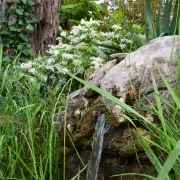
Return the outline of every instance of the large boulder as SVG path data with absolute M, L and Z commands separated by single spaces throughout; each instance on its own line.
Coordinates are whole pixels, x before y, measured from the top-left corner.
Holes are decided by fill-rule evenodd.
M 178 48 L 178 36 L 167 36 L 165 37 L 160 37 L 151 41 L 134 52 L 127 54 L 116 54 L 110 56 L 110 61 L 103 66 L 98 70 L 89 78 L 89 82 L 102 89 L 108 92 L 130 106 L 153 122 L 153 118 L 149 112 L 140 111 L 141 106 L 148 105 L 150 101 L 152 106 L 156 104 L 154 93 L 153 94 L 154 89 L 152 81 L 152 74 L 154 75 L 159 92 L 162 98 L 170 100 L 170 96 L 160 76 L 159 72 L 161 72 L 172 87 L 175 87 L 175 72 L 177 64 L 176 55 Z M 152 137 L 148 134 L 147 130 L 137 124 L 137 129 L 127 124 L 128 120 L 121 114 L 125 112 L 120 106 L 92 90 L 87 87 L 81 89 L 74 92 L 70 95 L 66 121 L 68 131 L 71 138 L 67 138 L 66 145 L 67 151 L 71 155 L 73 151 L 72 144 L 72 140 L 79 151 L 81 151 L 90 147 L 91 138 L 94 132 L 96 121 L 99 113 L 105 113 L 107 118 L 106 122 L 111 126 L 107 134 L 105 134 L 104 140 L 103 153 L 110 157 L 123 158 L 133 157 L 139 152 L 144 151 L 138 142 L 132 143 L 136 138 L 135 133 L 146 135 L 147 138 L 152 139 Z M 60 136 L 63 136 L 63 124 L 59 131 Z M 62 124 L 64 117 L 62 117 Z
M 134 52 L 127 54 L 112 55 L 115 59 L 107 63 L 98 70 L 89 78 L 89 82 L 102 89 L 110 93 L 132 107 L 139 111 L 140 104 L 147 104 L 150 102 L 155 105 L 155 99 L 152 81 L 152 75 L 153 73 L 161 96 L 166 99 L 169 99 L 169 94 L 166 87 L 163 83 L 158 71 L 158 68 L 173 88 L 175 85 L 175 73 L 177 62 L 175 54 L 178 49 L 178 37 L 170 36 L 165 37 L 160 37 L 151 41 Z M 112 127 L 126 123 L 126 119 L 121 115 L 123 110 L 116 104 L 103 96 L 88 88 L 85 87 L 70 94 L 67 117 L 67 127 L 74 140 L 80 142 L 81 139 L 85 141 L 92 135 L 95 126 L 96 118 L 99 112 L 104 112 L 107 116 L 110 115 L 107 121 Z M 121 57 L 125 57 L 123 61 Z

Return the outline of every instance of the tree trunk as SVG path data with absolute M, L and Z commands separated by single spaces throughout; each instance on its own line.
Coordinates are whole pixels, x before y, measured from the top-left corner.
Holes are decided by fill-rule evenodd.
M 47 49 L 47 46 L 50 44 L 55 44 L 58 30 L 59 22 L 59 10 L 62 0 L 35 0 L 33 1 L 37 4 L 33 7 L 33 16 L 34 16 L 40 21 L 34 25 L 34 31 L 30 32 L 27 32 L 28 38 L 31 44 L 33 49 L 36 53 L 40 52 L 44 54 Z

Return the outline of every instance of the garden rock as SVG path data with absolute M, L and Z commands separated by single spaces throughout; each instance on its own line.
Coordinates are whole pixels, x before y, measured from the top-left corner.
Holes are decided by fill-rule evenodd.
M 89 82 L 102 89 L 108 92 L 120 100 L 132 107 L 141 114 L 153 122 L 154 120 L 150 114 L 140 110 L 141 104 L 148 105 L 150 101 L 154 106 L 156 103 L 154 93 L 153 94 L 154 89 L 152 79 L 152 75 L 154 76 L 161 97 L 170 101 L 170 96 L 159 73 L 160 71 L 173 88 L 175 85 L 175 72 L 177 64 L 176 55 L 178 48 L 178 36 L 167 36 L 157 38 L 151 41 L 134 52 L 127 54 L 116 54 L 110 56 L 111 61 L 110 61 L 99 69 L 89 78 Z M 99 113 L 105 113 L 107 119 L 106 123 L 110 125 L 109 131 L 105 134 L 103 150 L 103 154 L 107 154 L 107 157 L 126 158 L 135 156 L 135 154 L 143 150 L 137 140 L 134 146 L 130 146 L 136 139 L 135 132 L 142 135 L 149 133 L 140 126 L 136 129 L 127 124 L 128 120 L 121 114 L 125 111 L 119 106 L 105 97 L 95 92 L 87 87 L 81 89 L 74 92 L 70 95 L 66 123 L 71 139 L 67 140 L 66 146 L 70 148 L 72 147 L 71 141 L 73 141 L 78 150 L 81 151 L 90 147 L 91 138 L 93 134 L 97 118 Z M 60 127 L 59 133 L 63 138 L 63 129 Z M 152 139 L 152 136 L 146 136 L 146 138 Z M 129 146 L 126 149 L 125 146 Z
M 98 173 L 97 180 L 103 180 L 101 179 L 107 180 L 111 179 L 116 180 L 141 180 L 143 179 L 139 176 L 133 175 L 126 176 L 112 177 L 111 176 L 119 174 L 129 173 L 150 174 L 154 173 L 154 171 L 153 167 L 150 163 L 150 160 L 142 161 L 144 162 L 140 164 L 141 160 L 141 157 L 137 157 L 140 158 L 137 160 L 133 157 L 122 158 L 104 155 L 102 155 Z M 79 152 L 79 156 L 81 157 L 81 161 L 78 157 L 77 159 L 77 154 L 72 154 L 66 157 L 66 179 L 69 180 L 76 176 L 77 176 L 77 172 L 78 172 L 83 169 L 84 169 L 80 175 L 80 179 L 83 180 L 87 180 L 86 177 L 86 169 L 84 168 L 88 163 L 88 157 L 90 156 L 90 152 L 92 152 L 88 149 L 86 149 Z

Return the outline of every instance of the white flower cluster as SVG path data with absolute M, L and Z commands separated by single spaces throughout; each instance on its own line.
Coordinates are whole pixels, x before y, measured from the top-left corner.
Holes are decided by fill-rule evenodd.
M 93 1 L 97 4 L 104 4 L 104 3 L 108 5 L 107 10 L 109 10 L 109 11 L 118 9 L 120 7 L 116 4 L 118 4 L 116 0 L 110 0 L 112 1 L 106 0 L 95 0 L 97 1 Z
M 47 58 L 43 58 L 43 59 L 40 57 L 26 63 L 22 63 L 19 68 L 22 68 L 20 69 L 24 70 L 34 76 L 38 79 L 45 82 L 47 81 L 48 72 L 46 71 L 54 72 L 56 71 L 62 74 L 66 74 L 68 71 L 68 69 L 63 66 L 59 63 L 57 63 L 55 58 L 51 57 Z M 52 53 L 55 51 L 51 51 Z M 68 58 L 68 55 L 67 56 Z
M 90 26 L 94 24 L 95 25 L 100 25 L 100 21 L 93 20 L 91 17 L 89 21 L 85 21 L 84 19 L 81 20 L 81 24 L 89 27 Z
M 134 44 L 135 43 L 131 35 L 131 34 L 124 30 L 121 26 L 117 24 L 113 25 L 110 32 L 103 32 L 99 30 L 101 27 L 102 22 L 91 19 L 88 21 L 83 20 L 85 19 L 81 19 L 81 24 L 77 26 L 73 26 L 69 34 L 65 31 L 61 31 L 61 34 L 63 34 L 62 38 L 66 39 L 70 45 L 74 45 L 77 49 L 82 49 L 82 42 L 86 43 L 89 47 L 92 45 L 103 45 L 101 46 L 97 46 L 96 51 L 101 53 L 97 56 L 102 56 L 103 53 L 106 54 L 110 51 L 108 48 L 103 48 L 101 47 L 107 46 L 111 46 L 122 51 L 126 51 L 130 50 L 130 46 L 131 47 L 133 51 L 132 44 Z M 135 29 L 139 29 L 138 25 Z M 66 34 L 66 37 L 63 35 Z
M 25 63 L 21 64 L 21 68 L 33 75 L 46 81 L 48 72 L 56 73 L 57 72 L 63 75 L 67 73 L 68 71 L 82 74 L 84 72 L 88 69 L 97 69 L 101 67 L 105 62 L 108 58 L 109 54 L 117 52 L 128 51 L 133 50 L 134 45 L 137 45 L 132 38 L 130 33 L 124 30 L 120 25 L 116 24 L 111 27 L 109 32 L 104 32 L 100 31 L 102 22 L 91 19 L 86 22 L 83 18 L 78 26 L 73 26 L 70 32 L 64 31 L 59 27 L 60 35 L 61 36 L 56 39 L 60 42 L 56 45 L 49 46 L 49 50 L 47 51 L 48 55 L 41 58 L 40 57 L 32 61 Z M 133 28 L 140 29 L 139 25 Z M 142 38 L 142 34 L 138 34 L 140 38 Z

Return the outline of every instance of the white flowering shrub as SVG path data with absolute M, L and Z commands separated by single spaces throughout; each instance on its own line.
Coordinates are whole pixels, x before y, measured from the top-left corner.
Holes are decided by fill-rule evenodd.
M 75 73 L 81 77 L 89 69 L 95 70 L 99 68 L 108 60 L 108 56 L 113 53 L 120 52 L 128 52 L 136 49 L 140 46 L 133 40 L 130 33 L 125 30 L 119 25 L 114 25 L 111 27 L 109 32 L 104 32 L 100 31 L 101 27 L 101 22 L 90 19 L 90 21 L 86 21 L 82 19 L 81 24 L 72 27 L 71 31 L 67 32 L 59 28 L 60 32 L 60 37 L 57 38 L 59 44 L 49 46 L 48 56 L 40 57 L 26 63 L 21 64 L 21 68 L 25 70 L 25 71 L 46 82 L 47 78 L 55 75 L 53 74 L 62 74 L 65 79 L 69 77 L 65 75 L 68 71 Z M 135 25 L 132 27 L 140 38 L 144 38 L 140 32 L 143 30 L 140 26 Z M 65 83 L 67 81 L 62 81 Z

